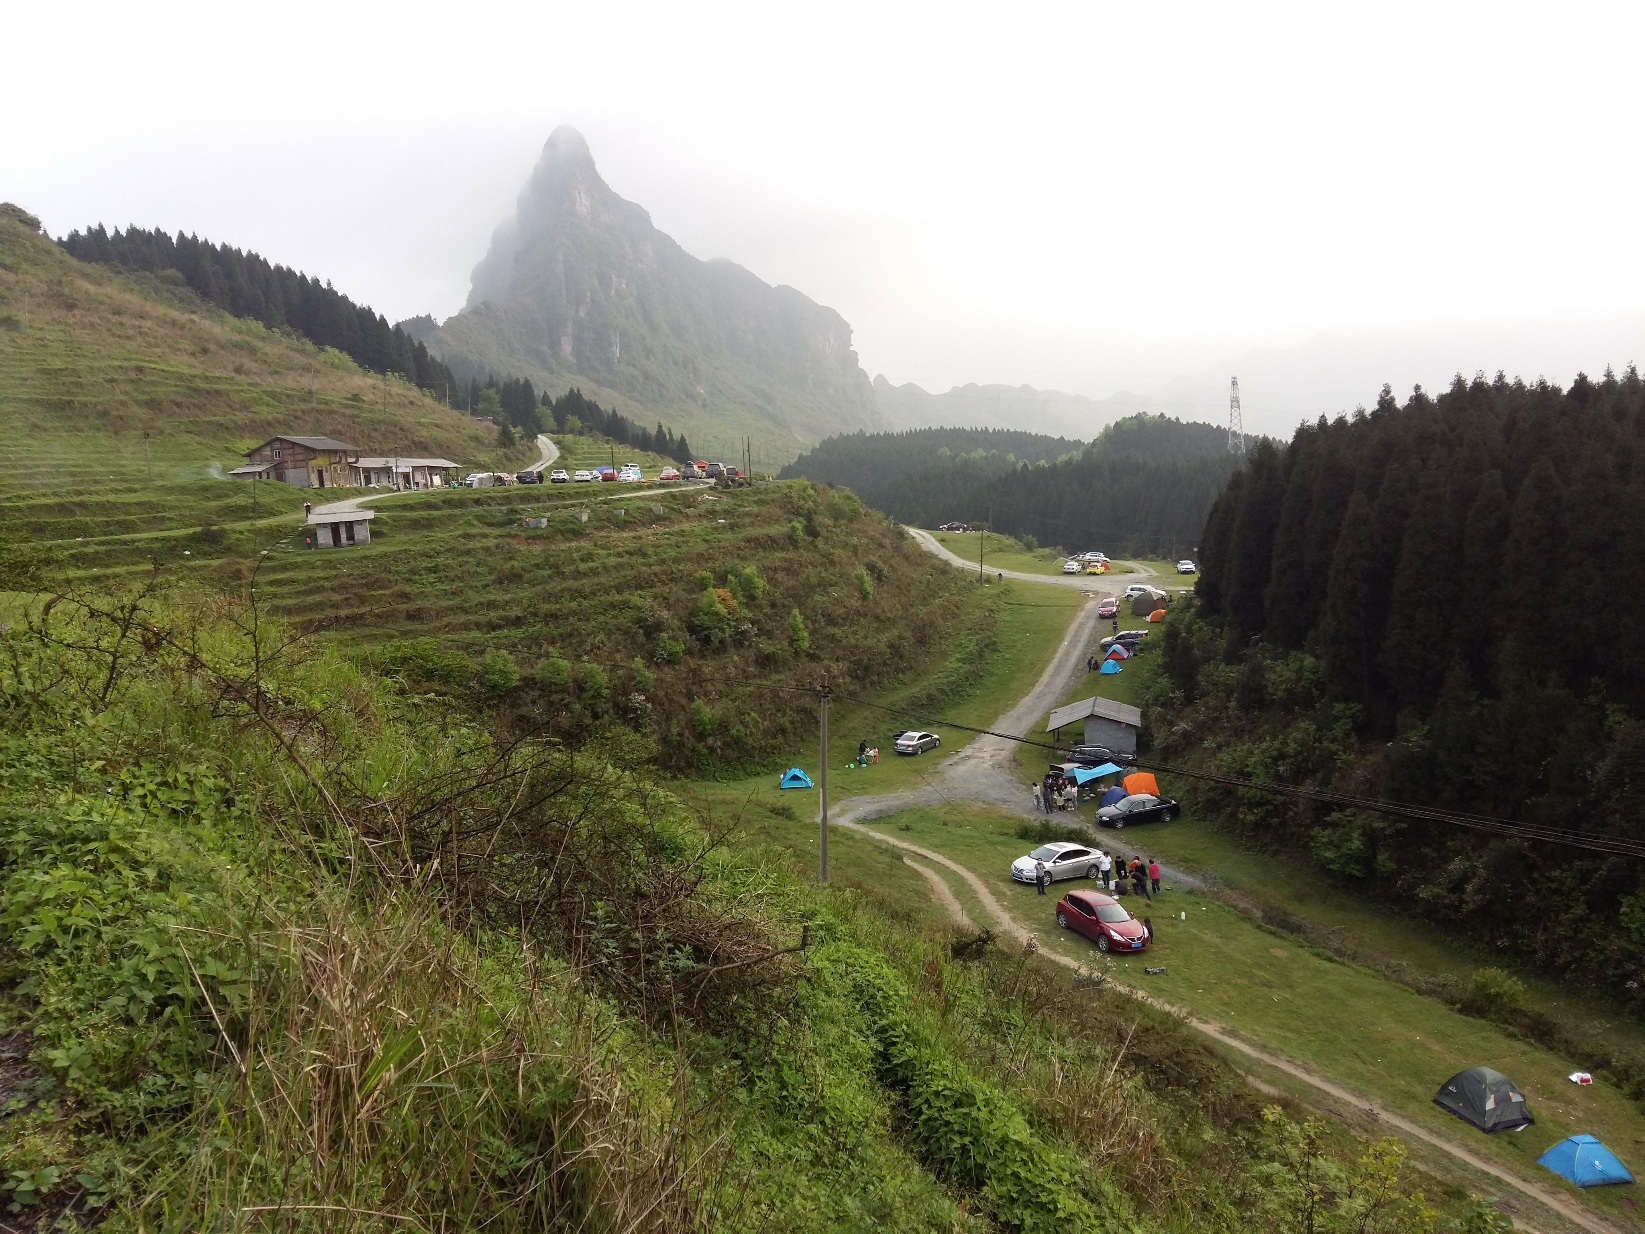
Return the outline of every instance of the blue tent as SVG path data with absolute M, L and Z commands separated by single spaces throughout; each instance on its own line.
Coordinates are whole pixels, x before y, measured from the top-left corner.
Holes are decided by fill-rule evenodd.
M 814 787 L 812 780 L 802 769 L 794 767 L 785 772 L 779 784 L 779 789 L 791 789 L 810 788 Z
M 1104 661 L 1099 671 L 1104 675 L 1113 675 L 1121 672 L 1121 668 L 1118 662 L 1112 658 Z
M 1538 1163 L 1582 1188 L 1600 1185 L 1630 1183 L 1634 1181 L 1630 1173 L 1615 1156 L 1594 1136 L 1579 1133 L 1554 1144 L 1538 1159 Z
M 1112 763 L 1106 763 L 1091 770 L 1091 774 L 1099 777 L 1123 772 L 1123 768 L 1116 764 Z
M 1082 767 L 1075 768 L 1070 774 L 1077 784 L 1083 785 L 1089 781 L 1120 772 L 1124 769 L 1112 763 L 1108 763 L 1101 766 L 1092 768 Z
M 1124 788 L 1117 785 L 1108 789 L 1098 801 L 1099 807 L 1113 804 L 1124 799 L 1128 794 Z

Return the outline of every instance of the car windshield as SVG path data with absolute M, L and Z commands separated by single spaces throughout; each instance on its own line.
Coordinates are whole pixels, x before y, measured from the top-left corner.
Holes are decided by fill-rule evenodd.
M 1030 859 L 1041 861 L 1050 861 L 1054 859 L 1060 850 L 1052 846 L 1046 845 L 1036 850 L 1030 854 Z
M 1118 924 L 1123 923 L 1131 919 L 1130 913 L 1122 907 L 1116 904 L 1098 905 L 1097 914 L 1099 921 L 1109 924 Z

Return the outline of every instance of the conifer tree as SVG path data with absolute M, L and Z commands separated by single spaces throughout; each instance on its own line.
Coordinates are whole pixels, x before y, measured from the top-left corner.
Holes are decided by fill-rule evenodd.
M 1370 503 L 1363 493 L 1354 493 L 1347 506 L 1332 561 L 1318 629 L 1320 657 L 1329 688 L 1338 697 L 1364 704 L 1368 702 L 1373 670 L 1372 660 L 1375 649 L 1371 619 L 1371 598 L 1383 575 L 1375 546 L 1375 520 Z

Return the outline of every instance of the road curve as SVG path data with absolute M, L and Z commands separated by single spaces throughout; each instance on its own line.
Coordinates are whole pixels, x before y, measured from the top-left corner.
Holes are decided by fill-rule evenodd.
M 1047 575 L 989 567 L 985 561 L 981 572 L 1021 581 L 1052 584 L 1080 589 L 1092 594 L 1113 595 L 1132 583 L 1158 577 L 1156 572 L 1135 562 L 1129 562 L 1130 570 L 1099 576 L 1075 575 Z M 976 572 L 978 568 L 976 561 L 968 561 L 955 554 L 925 530 L 907 527 L 906 531 L 925 549 L 960 569 Z
M 1039 949 L 1033 933 L 1012 918 L 982 878 L 969 868 L 943 854 L 862 824 L 912 806 L 984 801 L 1024 814 L 1033 814 L 1029 789 L 1012 775 L 1012 741 L 981 734 L 935 767 L 922 788 L 847 798 L 832 805 L 830 823 L 896 849 L 932 886 L 934 897 L 958 924 L 975 929 L 950 888 L 936 886 L 941 877 L 924 862 L 946 868 L 966 883 L 998 934 L 1028 948 Z M 1118 983 L 1113 988 L 1168 1011 L 1216 1042 L 1302 1082 L 1323 1096 L 1367 1114 L 1378 1123 L 1425 1144 L 1482 1173 L 1591 1234 L 1620 1234 L 1618 1229 L 1558 1191 L 1522 1177 L 1369 1098 L 1356 1093 L 1293 1060 L 1236 1036 L 1221 1024 L 1196 1017 L 1186 1009 Z M 1084 671 L 1085 650 L 1096 636 L 1095 603 L 1089 601 L 1077 612 L 1055 654 L 1035 686 L 991 726 L 996 732 L 1035 734 L 1051 706 Z M 973 568 L 922 531 L 908 529 L 923 547 L 963 569 Z M 1090 589 L 1082 576 L 1052 577 L 1005 571 L 1006 577 L 1033 582 L 1054 582 Z M 1087 968 L 1076 959 L 1041 949 L 1045 958 L 1077 971 Z M 1109 584 L 1148 576 L 1141 574 L 1100 576 Z M 1122 842 L 1117 834 L 1106 846 L 1122 854 Z M 1175 882 L 1192 883 L 1179 871 L 1166 872 Z

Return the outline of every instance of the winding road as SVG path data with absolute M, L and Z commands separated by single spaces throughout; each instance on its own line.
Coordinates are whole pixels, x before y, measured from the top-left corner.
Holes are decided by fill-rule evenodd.
M 973 930 L 980 924 L 1053 962 L 1078 971 L 1089 971 L 1079 960 L 1040 948 L 1035 934 L 1017 921 L 975 871 L 939 852 L 863 824 L 913 806 L 983 802 L 1030 817 L 1036 816 L 1028 786 L 1017 778 L 1013 764 L 1014 741 L 983 734 L 939 763 L 922 788 L 847 798 L 830 805 L 831 824 L 901 851 L 905 861 L 930 884 L 934 898 L 955 921 Z M 1167 1011 L 1217 1043 L 1304 1084 L 1328 1101 L 1314 1104 L 1345 1106 L 1379 1125 L 1424 1144 L 1493 1179 L 1590 1234 L 1620 1234 L 1619 1230 L 1559 1191 L 1531 1181 L 1291 1059 L 1233 1034 L 1224 1025 L 1197 1017 L 1187 1009 L 1117 983 L 1110 987 Z M 1080 608 L 1039 680 L 1023 698 L 990 726 L 996 732 L 1037 735 L 1049 711 L 1085 671 L 1085 657 L 1098 635 L 1095 594 L 1085 576 L 1044 576 L 1012 571 L 995 572 L 1017 580 L 1080 587 L 1094 596 Z M 989 919 L 984 923 L 972 922 L 946 880 L 932 866 L 941 867 L 963 881 Z M 976 569 L 921 530 L 907 529 L 922 547 L 962 569 Z M 1149 570 L 1102 576 L 1103 595 L 1151 575 Z M 1180 871 L 1166 871 L 1173 881 L 1192 886 L 1194 880 Z M 1248 1077 L 1259 1089 L 1274 1091 L 1258 1077 Z M 1118 843 L 1104 842 L 1115 852 L 1129 857 Z M 1533 1229 L 1517 1216 L 1518 1228 Z
M 413 490 L 392 490 L 388 492 L 365 494 L 315 506 L 312 512 L 318 514 L 330 514 L 356 511 L 365 503 L 396 496 L 400 493 Z M 539 434 L 535 440 L 540 456 L 538 462 L 523 470 L 544 470 L 560 457 L 560 449 L 545 435 Z

